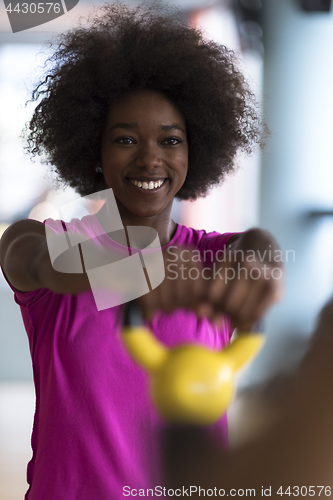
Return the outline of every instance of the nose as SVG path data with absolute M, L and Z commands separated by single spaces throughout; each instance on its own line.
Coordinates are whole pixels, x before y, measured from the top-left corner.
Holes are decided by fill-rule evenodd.
M 141 144 L 137 151 L 137 155 L 135 163 L 136 167 L 144 167 L 148 169 L 152 169 L 156 167 L 160 167 L 162 164 L 162 160 L 158 146 L 154 144 L 145 142 Z

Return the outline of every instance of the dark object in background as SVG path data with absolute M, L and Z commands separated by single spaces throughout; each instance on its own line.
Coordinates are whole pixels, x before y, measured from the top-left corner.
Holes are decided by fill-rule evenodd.
M 232 5 L 236 21 L 241 49 L 243 51 L 255 51 L 262 55 L 264 52 L 263 39 L 262 16 L 263 5 L 262 0 L 233 0 Z
M 223 454 L 222 448 L 214 447 L 208 438 L 205 427 L 195 426 L 170 426 L 165 430 L 164 437 L 164 444 L 163 453 L 165 477 L 167 486 L 175 490 L 185 488 L 190 488 L 193 484 L 193 478 L 198 478 L 198 485 L 205 475 L 205 471 L 213 469 L 220 460 Z
M 200 488 L 212 491 L 217 490 L 224 492 L 223 496 L 244 496 L 248 490 L 251 496 L 270 496 L 270 500 L 281 500 L 281 495 L 304 496 L 331 496 L 333 491 L 332 465 L 333 460 L 333 297 L 321 312 L 309 348 L 300 366 L 290 377 L 291 391 L 279 395 L 275 405 L 276 420 L 267 428 L 247 442 L 226 452 L 208 437 L 204 427 L 170 427 L 166 430 L 163 454 L 166 484 L 169 489 L 189 489 L 184 495 L 199 500 L 202 496 Z
M 308 12 L 330 12 L 332 5 L 332 0 L 301 0 L 301 5 L 303 9 L 304 10 Z

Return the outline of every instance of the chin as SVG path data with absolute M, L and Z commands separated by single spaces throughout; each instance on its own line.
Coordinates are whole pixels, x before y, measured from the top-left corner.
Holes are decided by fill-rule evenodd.
M 162 210 L 162 209 L 160 210 L 155 210 L 137 211 L 132 211 L 133 215 L 137 216 L 138 217 L 148 218 L 150 217 L 157 216 Z

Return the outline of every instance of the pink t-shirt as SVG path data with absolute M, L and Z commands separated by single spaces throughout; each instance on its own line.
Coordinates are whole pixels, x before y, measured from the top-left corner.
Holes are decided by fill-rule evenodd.
M 36 394 L 36 406 L 32 436 L 33 456 L 27 467 L 27 480 L 30 486 L 25 496 L 25 500 L 116 500 L 126 497 L 131 488 L 138 490 L 164 486 L 161 471 L 161 437 L 165 425 L 149 401 L 147 374 L 133 362 L 123 345 L 121 338 L 124 305 L 98 311 L 91 290 L 74 295 L 60 294 L 44 289 L 23 293 L 16 290 L 10 285 L 15 293 L 15 300 L 20 306 L 29 341 Z M 232 333 L 227 319 L 221 331 L 205 319 L 199 320 L 194 312 L 179 309 L 171 313 L 158 311 L 148 325 L 159 340 L 168 346 L 192 342 L 197 342 L 214 349 L 219 349 L 228 343 Z M 162 248 L 170 246 L 190 245 L 202 252 L 206 250 L 223 250 L 228 240 L 234 233 L 208 233 L 178 224 L 172 240 Z M 93 238 L 101 227 L 95 216 L 86 216 L 80 221 L 75 219 L 66 225 L 71 231 L 78 230 Z M 206 430 L 216 438 L 227 444 L 227 420 L 225 414 L 220 421 Z M 44 223 L 56 231 L 59 226 L 49 219 Z

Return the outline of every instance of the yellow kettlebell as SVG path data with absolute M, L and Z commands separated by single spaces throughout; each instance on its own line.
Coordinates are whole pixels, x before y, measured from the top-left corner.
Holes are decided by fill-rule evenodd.
M 234 383 L 235 373 L 241 366 L 258 352 L 264 343 L 264 339 L 262 333 L 247 332 L 239 333 L 237 337 L 231 344 L 221 351 L 216 351 L 194 344 L 186 344 L 169 349 L 158 341 L 149 329 L 144 327 L 138 306 L 132 301 L 126 305 L 122 337 L 126 347 L 132 358 L 150 374 L 150 390 L 152 401 L 162 417 L 169 423 L 178 424 L 210 425 L 217 421 L 226 410 L 234 395 Z

